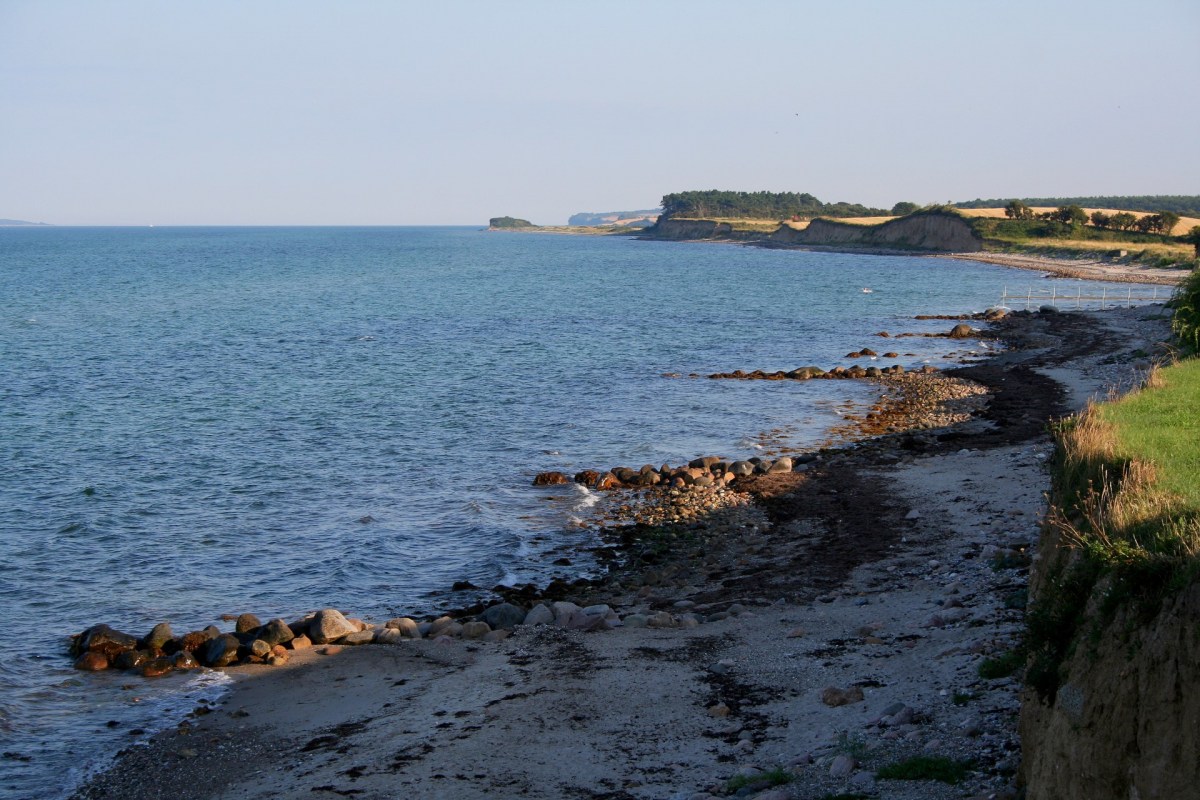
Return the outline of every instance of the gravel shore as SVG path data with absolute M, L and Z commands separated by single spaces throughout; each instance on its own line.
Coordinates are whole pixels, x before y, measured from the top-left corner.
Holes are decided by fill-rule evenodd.
M 1015 797 L 1020 750 L 1016 729 L 1020 676 L 1000 673 L 1023 625 L 1025 578 L 1035 550 L 1051 449 L 1044 423 L 1115 387 L 1129 387 L 1168 335 L 1167 315 L 1159 305 L 1094 313 L 1016 314 L 993 327 L 1008 349 L 990 359 L 939 374 L 945 394 L 914 377 L 884 389 L 895 396 L 860 424 L 856 443 L 821 452 L 789 472 L 756 476 L 725 489 L 712 509 L 663 525 L 681 506 L 667 490 L 651 523 L 612 529 L 612 569 L 607 579 L 536 599 L 612 608 L 610 630 L 573 630 L 571 610 L 543 625 L 522 625 L 498 643 L 441 637 L 367 646 L 299 650 L 284 667 L 233 667 L 237 685 L 220 706 L 199 708 L 185 723 L 123 753 L 112 768 L 75 793 L 76 798 L 496 798 L 820 798 L 839 794 L 890 798 Z M 919 756 L 963 766 L 961 784 L 879 777 L 880 770 Z

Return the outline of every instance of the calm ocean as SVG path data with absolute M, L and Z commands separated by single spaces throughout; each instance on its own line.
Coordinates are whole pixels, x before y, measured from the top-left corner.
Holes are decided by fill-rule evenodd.
M 1042 282 L 1039 276 L 982 264 L 922 258 L 815 253 L 611 238 L 484 233 L 472 228 L 0 229 L 0 601 L 8 627 L 0 674 L 0 798 L 55 797 L 116 750 L 177 719 L 202 695 L 220 693 L 224 677 L 211 672 L 148 681 L 128 675 L 74 673 L 65 649 L 67 635 L 100 621 L 140 634 L 168 619 L 179 633 L 246 610 L 267 619 L 332 605 L 374 619 L 431 609 L 431 593 L 461 578 L 482 585 L 550 577 L 549 561 L 588 542 L 589 534 L 568 524 L 595 500 L 581 491 L 553 504 L 529 484 L 536 471 L 681 462 L 705 453 L 749 457 L 762 433 L 780 428 L 789 444 L 802 448 L 838 420 L 837 403 L 872 396 L 860 382 L 735 382 L 663 377 L 667 373 L 833 366 L 850 350 L 880 345 L 879 330 L 945 330 L 950 322 L 912 322 L 913 314 L 976 312 L 996 303 L 1003 286 Z M 906 339 L 901 364 L 941 363 L 947 340 Z

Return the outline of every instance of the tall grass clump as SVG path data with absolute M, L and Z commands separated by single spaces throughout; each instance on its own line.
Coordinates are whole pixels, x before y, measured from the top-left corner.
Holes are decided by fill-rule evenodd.
M 1174 312 L 1172 323 L 1172 329 L 1184 350 L 1191 353 L 1200 353 L 1200 268 L 1196 268 L 1179 287 L 1171 302 Z
M 1171 592 L 1190 584 L 1200 571 L 1200 422 L 1200 359 L 1192 359 L 1151 372 L 1143 388 L 1111 402 L 1090 406 L 1077 416 L 1056 426 L 1057 450 L 1047 524 L 1073 554 L 1052 573 L 1028 614 L 1026 644 L 1030 657 L 1025 679 L 1045 699 L 1053 701 L 1060 681 L 1060 665 L 1070 656 L 1090 618 L 1096 637 L 1121 608 L 1129 608 L 1141 616 L 1150 617 Z

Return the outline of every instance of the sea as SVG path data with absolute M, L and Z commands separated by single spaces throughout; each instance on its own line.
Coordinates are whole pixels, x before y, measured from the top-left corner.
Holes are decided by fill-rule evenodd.
M 995 305 L 1006 287 L 1033 285 L 1075 293 L 1088 285 L 980 263 L 922 257 L 824 253 L 623 238 L 487 232 L 471 227 L 255 228 L 233 227 L 78 228 L 0 228 L 0 621 L 0 798 L 63 797 L 122 748 L 135 747 L 205 700 L 218 700 L 230 681 L 221 672 L 203 671 L 148 680 L 125 673 L 77 673 L 67 653 L 69 635 L 100 622 L 140 635 L 165 620 L 179 633 L 220 622 L 221 615 L 253 612 L 264 620 L 332 606 L 371 620 L 430 612 L 463 599 L 446 591 L 457 580 L 484 587 L 588 574 L 600 497 L 580 487 L 532 487 L 537 471 L 683 463 L 702 454 L 735 457 L 816 447 L 849 410 L 875 399 L 875 388 L 862 381 L 747 382 L 688 377 L 712 372 L 846 364 L 849 350 L 899 350 L 905 367 L 952 364 L 946 354 L 985 354 L 987 343 L 928 338 L 881 339 L 877 331 L 945 331 L 953 322 L 913 320 L 914 315 L 974 313 Z

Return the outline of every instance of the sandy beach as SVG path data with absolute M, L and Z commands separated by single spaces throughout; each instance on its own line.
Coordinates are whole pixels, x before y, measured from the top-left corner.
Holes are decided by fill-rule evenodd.
M 957 253 L 934 256 L 945 258 L 983 262 L 1019 269 L 1036 271 L 1055 276 L 1122 283 L 1137 283 L 1175 286 L 1182 282 L 1190 272 L 1185 269 L 1169 269 L 1145 267 L 1135 263 L 1096 259 L 1068 259 L 1000 253 Z
M 756 477 L 742 486 L 755 500 L 668 536 L 669 547 L 631 549 L 625 567 L 569 598 L 581 606 L 608 603 L 627 624 L 601 632 L 522 624 L 501 643 L 441 639 L 298 651 L 286 666 L 231 668 L 236 685 L 218 708 L 201 707 L 183 724 L 123 753 L 113 767 L 76 793 L 75 798 L 509 798 L 819 798 L 837 795 L 897 798 L 1016 797 L 1020 753 L 1016 727 L 1020 685 L 1011 677 L 981 678 L 980 664 L 1009 652 L 1022 625 L 1027 573 L 1035 548 L 1052 447 L 1044 424 L 1117 387 L 1130 386 L 1168 336 L 1168 315 L 1160 306 L 1087 313 L 1016 314 L 992 327 L 1009 348 L 999 356 L 954 370 L 952 375 L 986 386 L 990 402 L 971 419 L 951 427 L 911 430 L 824 452 L 792 473 Z M 878 769 L 921 754 L 970 764 L 962 784 L 876 778 Z

